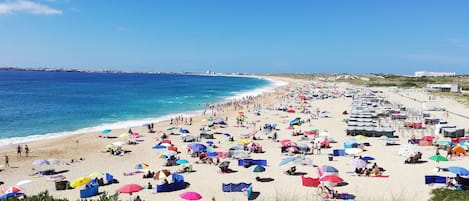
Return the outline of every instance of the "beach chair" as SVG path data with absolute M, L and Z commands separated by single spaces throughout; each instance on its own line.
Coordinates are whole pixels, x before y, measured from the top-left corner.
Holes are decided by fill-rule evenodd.
M 91 197 L 97 195 L 98 195 L 99 191 L 99 187 L 98 185 L 94 185 L 88 188 L 82 189 L 80 191 L 80 198 L 86 198 Z

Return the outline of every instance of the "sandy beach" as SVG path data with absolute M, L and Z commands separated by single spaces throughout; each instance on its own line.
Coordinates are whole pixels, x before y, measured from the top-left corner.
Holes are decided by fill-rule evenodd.
M 204 197 L 200 200 L 247 200 L 244 192 L 222 192 L 222 183 L 237 183 L 241 182 L 252 183 L 253 190 L 256 194 L 256 200 L 323 200 L 317 188 L 303 186 L 301 176 L 292 176 L 283 173 L 294 164 L 278 165 L 286 155 L 280 151 L 280 143 L 269 139 L 272 133 L 265 134 L 259 129 L 267 123 L 276 123 L 278 140 L 287 139 L 301 143 L 301 136 L 291 136 L 294 130 L 306 131 L 316 129 L 320 132 L 326 131 L 338 143 L 331 143 L 329 148 L 321 150 L 321 154 L 308 155 L 304 156 L 312 159 L 313 165 L 296 165 L 298 172 L 303 172 L 309 177 L 317 177 L 317 166 L 328 165 L 338 168 L 340 177 L 344 179 L 345 185 L 333 188 L 341 193 L 355 194 L 357 200 L 428 200 L 430 190 L 436 186 L 425 185 L 424 175 L 435 175 L 452 176 L 450 172 L 435 172 L 435 167 L 447 167 L 453 165 L 468 167 L 466 157 L 456 157 L 449 161 L 437 163 L 427 159 L 435 153 L 435 147 L 420 147 L 425 162 L 417 164 L 404 164 L 405 157 L 397 155 L 400 146 L 386 146 L 382 139 L 369 137 L 363 140 L 370 144 L 361 155 L 374 157 L 377 164 L 386 170 L 383 174 L 389 176 L 384 178 L 357 176 L 349 173 L 355 170 L 348 163 L 351 157 L 347 156 L 334 157 L 333 161 L 329 161 L 328 155 L 335 149 L 343 149 L 345 141 L 350 138 L 345 131 L 347 124 L 342 120 L 348 117 L 342 114 L 343 110 L 351 111 L 352 99 L 344 97 L 308 100 L 307 105 L 316 110 L 326 110 L 330 113 L 328 118 L 311 118 L 311 114 L 299 113 L 292 113 L 276 110 L 279 106 L 290 105 L 294 108 L 300 105 L 299 99 L 289 99 L 284 96 L 290 92 L 296 95 L 298 87 L 305 89 L 313 86 L 310 81 L 276 78 L 290 83 L 278 88 L 274 91 L 260 96 L 241 108 L 227 107 L 222 111 L 217 111 L 216 117 L 228 118 L 226 127 L 216 127 L 213 141 L 217 152 L 225 152 L 234 145 L 241 135 L 257 131 L 256 137 L 261 139 L 253 141 L 262 146 L 264 153 L 249 153 L 250 158 L 267 160 L 266 172 L 256 173 L 250 172 L 248 168 L 239 165 L 236 159 L 222 158 L 221 161 L 230 161 L 230 168 L 237 172 L 229 173 L 220 173 L 220 168 L 215 165 L 195 163 L 200 159 L 191 157 L 185 149 L 189 143 L 183 142 L 180 135 L 169 135 L 169 140 L 180 152 L 177 157 L 190 161 L 187 165 L 192 165 L 195 172 L 181 174 L 190 185 L 184 189 L 172 192 L 156 193 L 155 189 L 145 189 L 132 195 L 120 193 L 119 200 L 128 200 L 139 196 L 144 200 L 182 200 L 179 196 L 182 192 L 193 191 L 199 193 Z M 27 143 L 30 149 L 29 156 L 17 157 L 15 145 L 1 151 L 1 165 L 5 154 L 10 158 L 10 168 L 5 168 L 0 173 L 1 189 L 25 179 L 33 181 L 21 186 L 26 195 L 36 194 L 47 189 L 52 196 L 76 200 L 80 198 L 80 187 L 75 189 L 56 191 L 54 182 L 48 181 L 48 176 L 29 176 L 39 170 L 53 168 L 71 181 L 97 171 L 112 174 L 119 183 L 99 187 L 99 191 L 113 194 L 123 185 L 133 183 L 146 187 L 149 181 L 152 185 L 161 184 L 160 180 L 142 178 L 143 172 L 127 176 L 123 173 L 133 173 L 137 164 L 146 163 L 152 171 L 167 169 L 173 172 L 180 170 L 182 165 L 165 167 L 166 160 L 161 158 L 160 151 L 151 148 L 160 142 L 162 133 L 170 133 L 167 128 L 171 126 L 169 120 L 154 125 L 155 133 L 149 133 L 147 127 L 135 127 L 131 130 L 140 134 L 136 145 L 123 145 L 122 149 L 130 151 L 122 156 L 115 156 L 107 152 L 105 146 L 111 143 L 129 139 L 118 137 L 130 128 L 116 129 L 107 134 L 107 138 L 102 137 L 101 132 L 86 133 Z M 428 94 L 420 90 L 401 90 L 397 91 L 379 88 L 383 93 L 377 94 L 384 97 L 394 104 L 402 104 L 409 108 L 423 110 L 421 101 L 428 100 Z M 419 130 L 403 128 L 403 123 L 392 123 L 401 145 L 406 144 L 411 135 L 421 136 L 433 134 L 432 126 Z M 209 111 L 205 116 L 194 116 L 192 125 L 178 125 L 195 136 L 199 135 L 201 128 L 207 125 L 206 119 L 210 117 Z M 438 105 L 453 113 L 469 114 L 469 109 L 449 99 L 439 99 Z M 467 118 L 450 113 L 446 121 L 463 129 L 469 122 Z M 61 160 L 63 164 L 35 166 L 31 164 L 34 160 L 55 158 Z M 297 117 L 312 120 L 294 129 L 287 129 L 290 121 Z M 246 118 L 243 127 L 237 125 L 236 118 L 239 112 L 244 112 Z M 343 83 L 336 83 L 336 88 L 340 93 L 353 86 Z M 256 181 L 256 176 L 274 179 L 269 182 Z M 253 113 L 256 104 L 261 106 L 260 116 Z M 228 133 L 235 138 L 235 143 L 229 141 L 223 133 Z M 432 116 L 443 117 L 445 112 L 433 111 Z M 205 143 L 207 139 L 202 139 L 199 143 Z

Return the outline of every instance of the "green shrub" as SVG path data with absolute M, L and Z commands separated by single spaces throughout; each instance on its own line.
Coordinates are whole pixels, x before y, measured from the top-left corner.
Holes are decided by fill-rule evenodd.
M 469 201 L 469 191 L 458 190 L 444 189 L 433 189 L 431 193 L 431 196 L 430 201 Z

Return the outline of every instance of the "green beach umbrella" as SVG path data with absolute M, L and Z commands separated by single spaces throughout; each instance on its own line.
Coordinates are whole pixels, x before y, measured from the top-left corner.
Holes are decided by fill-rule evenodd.
M 440 161 L 448 161 L 448 160 L 447 158 L 440 155 L 435 155 L 428 158 L 431 160 L 437 161 L 438 164 Z
M 259 165 L 257 165 L 249 167 L 249 170 L 252 172 L 257 172 L 255 173 L 260 172 L 264 172 L 265 170 L 265 168 L 264 167 Z

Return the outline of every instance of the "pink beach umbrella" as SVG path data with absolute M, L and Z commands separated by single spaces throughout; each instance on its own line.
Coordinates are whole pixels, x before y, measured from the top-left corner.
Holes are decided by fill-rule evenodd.
M 283 139 L 285 140 L 281 140 L 280 143 L 282 146 L 286 146 L 286 144 L 291 142 L 291 140 L 287 139 Z
M 186 192 L 181 194 L 180 193 L 180 197 L 183 199 L 188 200 L 200 200 L 202 197 L 199 193 L 195 192 Z
M 127 184 L 123 186 L 118 189 L 118 192 L 121 193 L 126 193 L 132 195 L 132 193 L 141 191 L 143 188 L 143 187 L 137 184 Z

